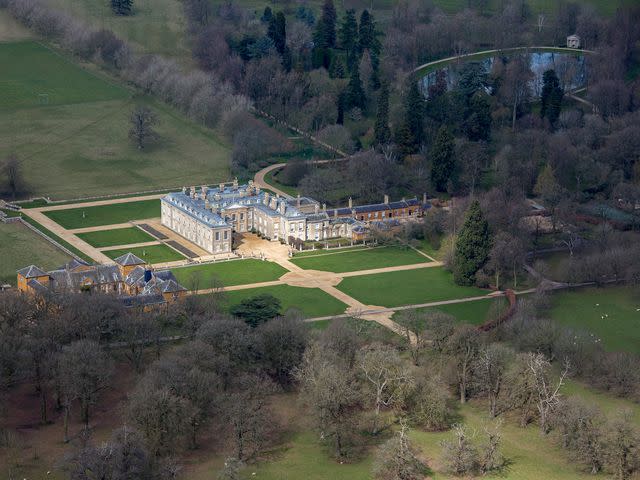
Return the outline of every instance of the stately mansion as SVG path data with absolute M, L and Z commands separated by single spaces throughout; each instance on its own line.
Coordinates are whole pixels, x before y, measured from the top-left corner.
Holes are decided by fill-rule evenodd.
M 256 232 L 267 239 L 291 244 L 296 241 L 319 240 L 342 237 L 357 240 L 364 239 L 371 225 L 410 220 L 422 215 L 423 209 L 428 207 L 424 198 L 422 203 L 416 198 L 393 202 L 385 195 L 383 203 L 355 206 L 350 199 L 347 207 L 327 210 L 326 205 L 308 197 L 286 198 L 264 191 L 252 182 L 242 185 L 235 179 L 231 185 L 222 183 L 216 188 L 201 187 L 198 191 L 193 185 L 189 190 L 183 188 L 181 192 L 170 193 L 161 199 L 161 222 L 165 226 L 212 254 L 232 252 L 232 232 Z
M 50 293 L 65 293 L 94 292 L 115 294 L 126 307 L 137 307 L 146 309 L 169 304 L 186 295 L 187 290 L 179 284 L 172 272 L 168 270 L 155 271 L 143 260 L 130 252 L 115 259 L 114 264 L 94 265 L 75 259 L 57 269 L 47 272 L 34 265 L 23 268 L 17 272 L 17 284 L 18 290 L 25 293 L 43 295 Z

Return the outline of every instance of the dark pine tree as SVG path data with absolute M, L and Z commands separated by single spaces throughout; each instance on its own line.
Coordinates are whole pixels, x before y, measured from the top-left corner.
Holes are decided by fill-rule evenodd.
M 564 93 L 554 69 L 551 69 L 544 72 L 543 77 L 543 86 L 541 94 L 541 106 L 540 115 L 543 119 L 545 116 L 553 127 L 560 116 L 561 105 Z
M 453 269 L 454 281 L 460 285 L 473 285 L 475 281 L 475 274 L 483 267 L 487 260 L 491 249 L 491 239 L 488 223 L 484 216 L 478 201 L 474 200 L 467 211 L 465 221 L 460 231 L 456 240 L 453 264 Z
M 337 100 L 337 116 L 336 123 L 340 125 L 344 125 L 344 115 L 346 96 L 345 92 L 342 92 L 338 95 Z
M 382 84 L 378 100 L 376 119 L 374 129 L 374 140 L 377 145 L 384 145 L 390 142 L 391 132 L 389 126 L 389 90 L 387 84 Z
M 477 93 L 468 101 L 468 110 L 466 118 L 464 122 L 463 127 L 468 139 L 472 141 L 488 141 L 490 137 L 492 120 L 491 113 L 491 107 L 488 100 L 485 95 Z
M 275 16 L 272 16 L 269 22 L 268 30 L 267 35 L 273 42 L 276 49 L 281 56 L 284 52 L 286 47 L 286 20 L 284 14 L 281 12 L 277 12 Z
M 366 108 L 366 97 L 360 77 L 358 68 L 354 68 L 347 86 L 345 103 L 345 107 L 349 109 L 357 107 L 363 110 Z
M 432 164 L 431 169 L 431 182 L 434 188 L 439 191 L 446 191 L 449 182 L 455 170 L 455 152 L 454 137 L 446 126 L 442 126 L 437 133 L 431 153 Z
M 415 78 L 411 77 L 409 80 L 408 91 L 404 100 L 405 114 L 405 125 L 409 128 L 414 141 L 413 151 L 415 152 L 424 141 L 423 116 L 424 114 L 424 99 L 422 94 L 419 89 L 417 81 Z
M 262 15 L 261 20 L 264 23 L 269 24 L 273 18 L 273 14 L 271 8 L 268 6 L 266 6 Z
M 325 0 L 322 9 L 322 13 L 320 19 L 317 24 L 314 41 L 318 47 L 325 48 L 335 48 L 336 44 L 336 31 L 337 13 L 334 5 L 333 0 Z
M 346 78 L 346 72 L 345 67 L 342 61 L 339 56 L 334 56 L 331 65 L 329 69 L 329 74 L 331 78 Z
M 351 69 L 354 63 L 359 57 L 357 53 L 358 39 L 358 28 L 355 11 L 352 9 L 347 10 L 344 18 L 340 26 L 339 33 L 340 47 L 347 53 L 348 63 L 348 67 Z
M 415 143 L 416 143 L 414 138 L 409 127 L 406 123 L 402 123 L 395 133 L 395 142 L 398 147 L 400 152 L 402 156 L 407 156 L 412 154 L 416 152 Z
M 379 40 L 379 33 L 376 28 L 374 17 L 365 8 L 360 17 L 360 21 L 358 33 L 358 46 L 361 53 L 366 49 L 379 56 L 381 49 L 381 44 Z
M 131 15 L 133 6 L 133 0 L 111 0 L 111 7 L 113 12 L 118 15 L 124 16 Z

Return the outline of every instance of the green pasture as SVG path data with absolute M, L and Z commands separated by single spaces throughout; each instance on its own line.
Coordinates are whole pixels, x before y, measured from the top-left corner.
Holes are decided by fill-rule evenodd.
M 601 340 L 605 349 L 613 351 L 624 351 L 640 353 L 640 293 L 637 288 L 629 287 L 610 287 L 606 288 L 588 288 L 553 293 L 552 302 L 551 317 L 563 325 L 593 333 L 596 338 Z
M 20 108 L 71 104 L 123 99 L 128 97 L 129 93 L 126 89 L 106 81 L 79 67 L 43 45 L 32 41 L 0 44 L 0 69 L 3 73 L 0 77 L 0 89 L 3 93 L 0 97 L 0 110 Z
M 235 260 L 176 268 L 172 270 L 181 285 L 189 289 L 203 289 L 210 288 L 218 283 L 224 286 L 229 286 L 270 281 L 276 280 L 288 271 L 275 262 L 252 259 L 245 260 Z
M 25 185 L 30 195 L 48 196 L 55 200 L 172 188 L 202 182 L 215 183 L 228 177 L 229 146 L 220 140 L 217 133 L 193 123 L 177 111 L 148 96 L 138 96 L 101 74 L 91 65 L 79 65 L 55 51 L 35 42 L 0 43 L 0 126 L 0 159 L 14 152 L 21 161 Z M 129 139 L 129 117 L 137 104 L 149 105 L 158 118 L 158 140 L 140 151 Z
M 140 220 L 160 217 L 160 201 L 155 198 L 150 200 L 145 200 L 121 203 L 56 210 L 42 212 L 48 217 L 66 229 L 74 229 L 124 223 L 133 220 Z
M 485 295 L 489 292 L 473 287 L 465 287 L 456 285 L 453 281 L 452 274 L 440 267 L 432 267 L 419 269 L 350 277 L 344 278 L 336 288 L 365 304 L 389 307 L 434 302 L 474 296 Z
M 109 258 L 114 259 L 129 252 L 148 262 L 150 264 L 163 263 L 181 260 L 185 260 L 185 257 L 166 245 L 162 244 L 143 247 L 129 248 L 104 251 L 104 254 L 108 256 Z
M 98 0 L 49 0 L 48 3 L 90 23 L 95 27 L 112 29 L 117 35 L 130 41 L 136 50 L 141 51 L 180 57 L 186 62 L 191 58 L 186 34 L 182 3 L 174 0 L 134 0 L 133 5 L 133 16 L 118 16 L 113 14 L 109 2 Z
M 287 285 L 277 285 L 275 286 L 263 287 L 230 291 L 225 293 L 229 305 L 231 306 L 239 303 L 244 299 L 264 294 L 269 294 L 279 299 L 281 302 L 283 312 L 290 308 L 294 308 L 299 310 L 308 318 L 342 314 L 348 306 L 321 290 L 316 288 L 311 288 L 295 287 Z
M 355 251 L 351 251 L 347 250 L 334 252 L 328 251 L 323 254 L 319 254 L 311 256 L 293 258 L 291 262 L 304 269 L 328 271 L 337 273 L 371 269 L 429 262 L 430 260 L 412 249 L 396 247 L 376 247 L 365 249 L 359 249 Z
M 489 319 L 489 315 L 492 309 L 492 306 L 499 302 L 496 308 L 503 305 L 505 302 L 504 298 L 498 298 L 496 299 L 485 299 L 459 303 L 416 309 L 416 311 L 421 312 L 438 311 L 450 315 L 455 318 L 457 322 L 474 325 L 480 325 Z M 404 312 L 402 311 L 394 313 L 394 318 L 400 315 Z
M 70 260 L 69 256 L 21 223 L 10 223 L 6 224 L 0 223 L 0 284 L 16 285 L 16 271 L 31 264 L 38 266 L 46 271 L 61 266 Z
M 75 234 L 76 236 L 93 246 L 97 248 L 116 246 L 155 241 L 156 239 L 140 229 L 136 227 L 123 228 Z

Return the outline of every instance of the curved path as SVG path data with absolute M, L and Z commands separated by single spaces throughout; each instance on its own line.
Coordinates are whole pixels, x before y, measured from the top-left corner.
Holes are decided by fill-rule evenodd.
M 565 47 L 552 47 L 538 46 L 526 47 L 514 47 L 502 49 L 493 49 L 459 55 L 445 58 L 426 63 L 414 69 L 411 73 L 419 73 L 420 71 L 440 64 L 445 65 L 454 61 L 465 59 L 472 59 L 476 56 L 480 57 L 491 54 L 498 54 L 510 52 L 527 51 L 543 51 L 565 53 L 584 53 L 593 54 L 595 51 L 584 49 L 577 49 Z

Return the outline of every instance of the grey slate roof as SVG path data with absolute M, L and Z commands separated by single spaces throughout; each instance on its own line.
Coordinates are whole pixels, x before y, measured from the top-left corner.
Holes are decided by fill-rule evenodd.
M 73 258 L 67 263 L 57 268 L 56 270 L 74 270 L 79 267 L 85 267 L 90 265 L 87 262 Z
M 135 255 L 129 252 L 113 260 L 118 264 L 124 266 L 142 265 L 148 263 Z
M 48 274 L 33 264 L 29 266 L 24 268 L 17 271 L 18 274 L 28 279 L 47 275 Z

